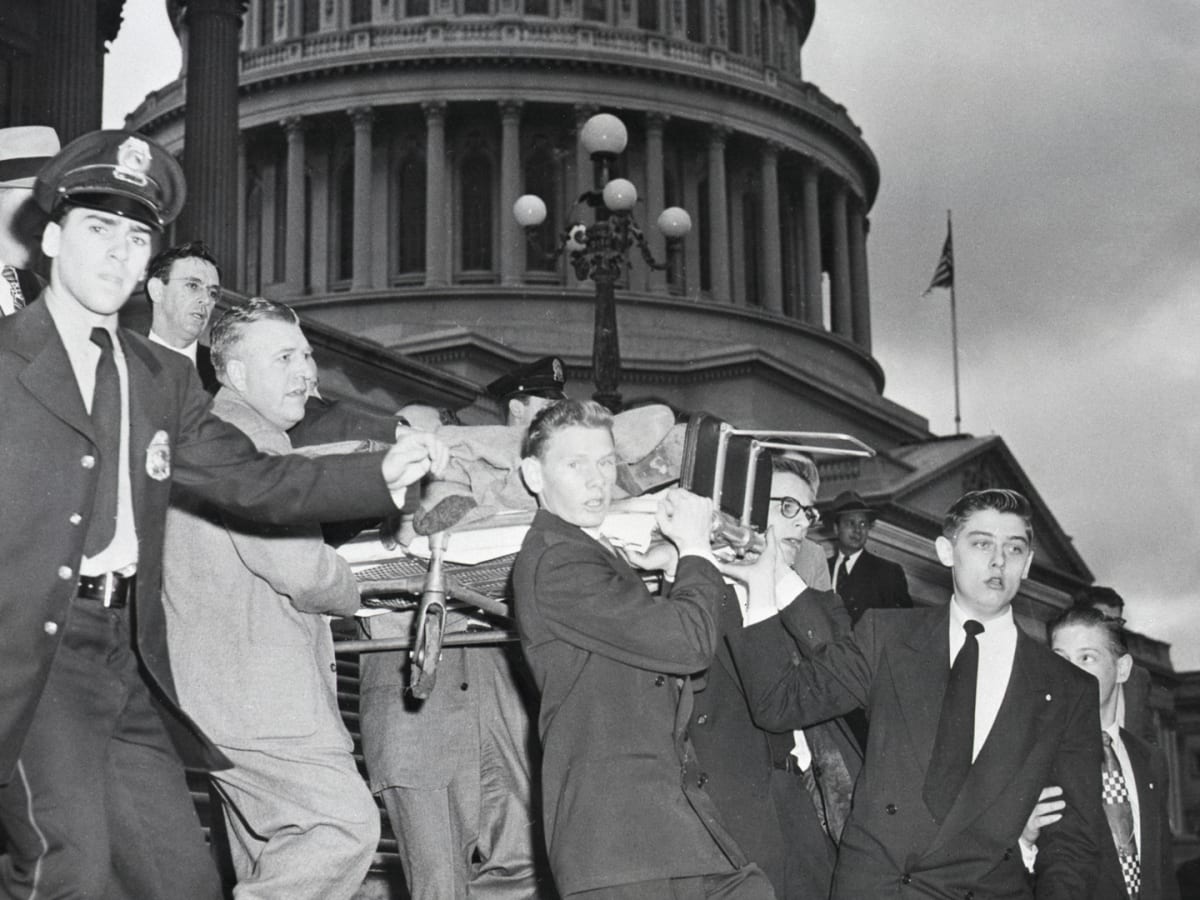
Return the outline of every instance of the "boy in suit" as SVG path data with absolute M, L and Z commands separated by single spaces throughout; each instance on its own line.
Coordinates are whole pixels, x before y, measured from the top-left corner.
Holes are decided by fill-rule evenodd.
M 713 515 L 711 501 L 676 488 L 660 501 L 655 518 L 668 541 L 637 557 L 639 566 L 664 570 L 672 584 L 666 597 L 653 597 L 638 574 L 604 540 L 599 530 L 609 508 L 617 474 L 610 414 L 597 403 L 566 400 L 544 409 L 534 420 L 525 442 L 520 471 L 541 505 L 514 565 L 513 578 L 517 622 L 524 651 L 541 695 L 539 730 L 543 748 L 544 824 L 552 871 L 561 895 L 596 900 L 653 900 L 708 897 L 767 898 L 775 896 L 759 867 L 749 863 L 721 823 L 685 732 L 693 700 L 689 677 L 711 665 L 718 635 L 717 607 L 726 587 L 711 557 L 709 538 Z
M 1098 706 L 1094 685 L 1017 627 L 1011 606 L 1032 561 L 1031 508 L 1023 495 L 1003 489 L 964 494 L 948 511 L 935 546 L 939 560 L 951 571 L 954 593 L 946 606 L 916 610 L 867 610 L 852 635 L 828 643 L 813 639 L 824 613 L 815 592 L 805 591 L 793 602 L 775 602 L 774 535 L 749 576 L 751 605 L 772 605 L 800 648 L 800 660 L 757 638 L 757 625 L 729 638 L 752 704 L 798 727 L 857 706 L 866 707 L 871 731 L 834 877 L 834 900 L 899 897 L 1033 897 L 1016 843 L 1044 784 L 1061 784 L 1068 804 L 1060 824 L 1049 833 L 1040 857 L 1036 897 L 1091 899 L 1105 814 L 1100 809 Z
M 1161 751 L 1118 724 L 1119 688 L 1128 680 L 1133 664 L 1125 643 L 1121 619 L 1106 617 L 1102 611 L 1075 605 L 1050 623 L 1050 641 L 1053 651 L 1095 677 L 1099 689 L 1100 715 L 1105 751 L 1103 800 L 1112 840 L 1102 841 L 1100 870 L 1093 896 L 1097 900 L 1177 900 L 1179 892 L 1173 865 L 1172 842 L 1167 809 L 1168 789 L 1166 761 Z M 1039 824 L 1032 820 L 1021 841 L 1027 859 L 1037 854 L 1031 847 L 1039 838 Z M 1058 815 L 1040 822 L 1052 831 Z

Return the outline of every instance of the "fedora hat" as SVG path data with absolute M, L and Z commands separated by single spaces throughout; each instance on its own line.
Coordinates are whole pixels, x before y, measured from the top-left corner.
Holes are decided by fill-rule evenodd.
M 876 510 L 871 506 L 855 491 L 843 491 L 835 497 L 829 512 L 829 518 L 835 522 L 839 516 L 853 512 L 863 512 L 869 514 L 873 520 L 877 515 Z
M 44 164 L 60 150 L 60 142 L 55 130 L 47 126 L 17 126 L 0 129 L 0 187 L 32 188 L 37 174 Z

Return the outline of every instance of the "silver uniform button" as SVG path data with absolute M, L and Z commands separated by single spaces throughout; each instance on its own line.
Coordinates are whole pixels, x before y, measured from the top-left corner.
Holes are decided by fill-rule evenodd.
M 50 636 L 56 635 L 59 629 L 58 624 L 52 621 L 46 621 L 43 627 L 45 633 Z
M 76 526 L 82 523 L 82 516 L 78 513 L 74 513 L 70 515 L 69 520 L 70 524 Z
M 63 580 L 69 580 L 73 577 L 74 573 L 71 567 L 63 565 L 65 566 L 60 566 L 57 572 L 59 578 Z
M 90 469 L 94 468 L 96 461 L 94 455 L 86 454 L 81 459 L 81 466 L 85 469 Z

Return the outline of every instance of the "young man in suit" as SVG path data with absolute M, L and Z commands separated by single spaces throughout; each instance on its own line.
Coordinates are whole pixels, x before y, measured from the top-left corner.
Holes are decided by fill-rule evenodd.
M 129 131 L 100 131 L 78 138 L 41 169 L 33 195 L 50 220 L 41 247 L 51 261 L 49 284 L 38 302 L 0 320 L 0 411 L 6 451 L 0 459 L 0 491 L 5 507 L 0 529 L 0 828 L 6 835 L 6 854 L 0 858 L 0 896 L 101 896 L 107 898 L 220 897 L 220 885 L 186 785 L 181 758 L 199 768 L 228 767 L 228 761 L 179 707 L 171 671 L 161 594 L 163 525 L 173 484 L 248 518 L 286 523 L 377 513 L 402 503 L 408 485 L 445 464 L 445 449 L 429 436 L 414 438 L 386 453 L 311 459 L 260 455 L 242 432 L 207 413 L 209 401 L 186 360 L 117 325 L 117 314 L 146 270 L 154 240 L 179 212 L 185 196 L 182 170 L 167 150 Z
M 1150 698 L 1152 685 L 1150 673 L 1136 662 L 1131 665 L 1129 677 L 1117 687 L 1117 722 L 1120 727 L 1132 733 L 1153 746 L 1158 747 L 1159 738 Z M 1095 609 L 1105 616 L 1124 621 L 1124 600 L 1116 590 L 1110 587 L 1092 585 L 1079 590 L 1073 597 L 1073 606 Z
M 861 765 L 861 752 L 842 720 L 818 723 L 799 731 L 771 721 L 754 721 L 726 637 L 755 622 L 743 614 L 737 593 L 727 589 L 719 607 L 721 635 L 713 664 L 697 687 L 689 731 L 708 781 L 706 787 L 731 833 L 749 857 L 762 868 L 781 898 L 828 897 L 836 855 L 835 843 L 849 809 L 853 781 Z M 799 453 L 773 454 L 769 524 L 779 537 L 784 563 L 776 589 L 794 597 L 805 586 L 804 578 L 826 580 L 824 552 L 805 537 L 819 516 L 814 502 L 820 480 L 814 462 Z M 836 593 L 824 592 L 839 635 L 849 630 L 849 620 Z M 774 615 L 777 640 L 792 644 L 792 639 Z
M 565 400 L 542 411 L 534 420 L 525 443 L 520 471 L 541 505 L 514 565 L 513 582 L 517 621 L 523 648 L 541 695 L 539 729 L 543 750 L 544 823 L 552 870 L 561 895 L 592 900 L 661 900 L 665 898 L 767 898 L 775 896 L 761 870 L 749 863 L 722 824 L 686 733 L 693 699 L 690 676 L 709 668 L 718 638 L 717 607 L 726 587 L 711 557 L 709 538 L 713 514 L 711 501 L 676 488 L 663 495 L 655 517 L 667 541 L 636 559 L 643 568 L 664 569 L 671 585 L 665 597 L 653 597 L 638 574 L 604 540 L 599 529 L 609 509 L 617 474 L 610 414 L 597 403 Z
M 1167 812 L 1168 793 L 1167 766 L 1163 753 L 1117 723 L 1119 687 L 1127 682 L 1133 663 L 1126 646 L 1120 618 L 1108 618 L 1100 610 L 1077 606 L 1067 610 L 1049 625 L 1052 650 L 1096 678 L 1099 690 L 1100 717 L 1106 761 L 1103 768 L 1103 800 L 1112 840 L 1103 840 L 1099 875 L 1092 897 L 1099 900 L 1177 900 L 1179 892 L 1173 864 L 1172 841 Z M 1021 841 L 1023 850 L 1029 858 L 1031 846 L 1039 840 L 1038 825 L 1032 821 Z M 1055 828 L 1053 817 L 1043 823 L 1047 837 Z
M 846 490 L 835 498 L 830 513 L 836 532 L 836 551 L 828 563 L 834 589 L 842 599 L 854 625 L 867 609 L 912 608 L 912 603 L 903 569 L 897 564 L 873 555 L 865 547 L 876 518 L 876 511 L 855 492 Z
M 1017 842 L 1044 784 L 1061 785 L 1067 804 L 1062 821 L 1048 833 L 1038 860 L 1037 897 L 1090 900 L 1096 875 L 1104 817 L 1100 807 L 1100 752 L 1098 703 L 1094 684 L 1016 626 L 1011 606 L 1032 561 L 1031 508 L 1023 495 L 1005 489 L 968 492 L 949 509 L 935 546 L 939 560 L 950 570 L 955 592 L 946 606 L 917 610 L 868 610 L 851 636 L 822 644 L 816 631 L 825 615 L 810 590 L 788 603 L 777 602 L 771 590 L 774 535 L 751 577 L 751 603 L 773 607 L 801 650 L 799 659 L 760 638 L 754 625 L 729 639 L 752 704 L 785 722 L 790 714 L 798 726 L 859 705 L 865 707 L 872 727 L 850 817 L 842 837 L 832 896 L 837 900 L 897 897 L 1033 897 Z
M 45 213 L 34 203 L 32 190 L 37 172 L 60 148 L 58 136 L 53 128 L 42 126 L 18 126 L 0 129 L 0 317 L 9 315 L 36 299 L 42 290 L 43 282 L 33 270 L 42 229 L 45 223 Z

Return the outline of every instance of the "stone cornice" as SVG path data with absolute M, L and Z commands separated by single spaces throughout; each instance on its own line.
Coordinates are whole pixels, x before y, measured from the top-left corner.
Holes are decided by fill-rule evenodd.
M 240 94 L 246 97 L 300 82 L 407 69 L 526 70 L 540 82 L 553 82 L 552 68 L 625 77 L 638 76 L 702 91 L 713 91 L 762 107 L 778 110 L 829 136 L 856 164 L 872 202 L 879 185 L 878 162 L 844 107 L 824 95 L 815 85 L 786 77 L 753 59 L 722 54 L 720 65 L 706 46 L 668 39 L 658 34 L 605 29 L 625 42 L 611 47 L 577 43 L 580 23 L 554 23 L 560 33 L 571 36 L 571 42 L 503 40 L 502 22 L 470 30 L 471 40 L 449 41 L 450 22 L 442 26 L 441 39 L 434 41 L 435 25 L 405 26 L 413 42 L 392 46 L 375 39 L 379 35 L 395 32 L 400 26 L 386 26 L 315 35 L 241 53 Z M 135 127 L 152 132 L 181 117 L 184 98 L 180 81 L 150 94 L 128 120 Z M 434 86 L 427 97 L 414 97 L 412 102 L 434 98 L 438 90 Z M 531 30 L 526 24 L 517 30 L 521 34 Z M 671 109 L 648 111 L 671 113 Z

